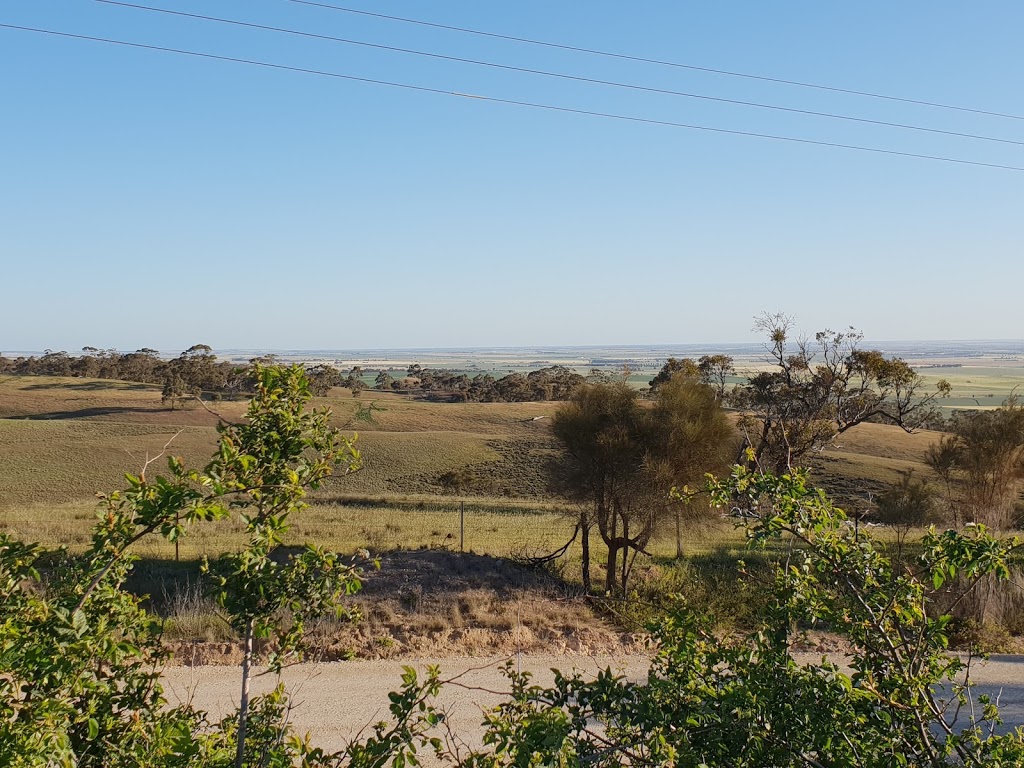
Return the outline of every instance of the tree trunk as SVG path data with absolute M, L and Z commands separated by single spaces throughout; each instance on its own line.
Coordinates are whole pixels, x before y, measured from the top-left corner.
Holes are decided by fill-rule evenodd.
M 242 665 L 242 684 L 239 711 L 239 722 L 238 726 L 235 768 L 244 768 L 244 755 L 250 692 L 250 679 L 253 651 L 253 621 L 250 619 L 246 627 L 244 642 L 244 653 Z
M 627 547 L 623 554 L 622 589 L 623 595 L 627 594 L 628 586 L 628 581 L 631 574 L 633 565 L 639 551 L 635 549 L 631 549 Z
M 581 524 L 582 542 L 582 579 L 585 592 L 589 594 L 592 590 L 590 563 L 590 543 L 589 539 L 591 523 Z
M 683 553 L 681 531 L 681 511 L 680 507 L 677 503 L 675 506 L 675 523 L 676 545 L 676 559 L 680 561 L 683 557 Z
M 620 587 L 622 595 L 625 596 L 626 592 L 628 577 L 628 564 L 630 551 L 629 536 L 629 518 L 623 517 L 623 540 L 626 542 L 624 546 L 622 557 L 621 574 Z
M 616 594 L 617 588 L 617 558 L 619 546 L 616 542 L 608 543 L 608 551 L 606 581 L 606 592 L 611 595 Z

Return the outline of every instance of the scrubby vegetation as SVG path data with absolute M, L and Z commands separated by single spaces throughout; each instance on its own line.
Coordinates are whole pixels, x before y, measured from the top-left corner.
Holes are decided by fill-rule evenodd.
M 660 646 L 645 685 L 632 684 L 609 673 L 597 677 L 559 676 L 553 688 L 532 687 L 526 677 L 512 673 L 513 698 L 488 716 L 491 765 L 516 764 L 727 766 L 1012 766 L 1024 761 L 1024 731 L 996 736 L 988 726 L 998 721 L 998 707 L 984 696 L 973 708 L 969 683 L 962 678 L 970 661 L 948 654 L 950 616 L 931 613 L 929 595 L 956 577 L 1006 579 L 1020 544 L 997 540 L 980 527 L 965 535 L 952 531 L 927 536 L 912 570 L 897 569 L 864 531 L 853 528 L 822 492 L 810 489 L 803 471 L 780 476 L 737 468 L 728 481 L 711 483 L 710 490 L 717 505 L 741 504 L 751 513 L 748 536 L 755 549 L 773 541 L 788 541 L 790 556 L 770 569 L 763 612 L 753 618 L 749 630 L 724 638 L 713 632 L 706 612 L 699 606 L 682 606 L 653 627 Z M 852 644 L 848 672 L 828 662 L 797 664 L 792 644 L 801 629 L 825 624 Z

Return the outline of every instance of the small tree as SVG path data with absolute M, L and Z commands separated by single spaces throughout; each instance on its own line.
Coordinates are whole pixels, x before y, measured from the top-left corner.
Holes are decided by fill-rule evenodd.
M 711 389 L 692 378 L 677 376 L 659 387 L 655 408 L 642 407 L 636 391 L 623 382 L 579 386 L 552 419 L 552 430 L 567 450 L 567 463 L 561 467 L 561 488 L 566 495 L 590 507 L 586 516 L 580 518 L 584 549 L 589 552 L 589 526 L 595 525 L 607 550 L 606 592 L 625 593 L 635 556 L 645 552 L 659 522 L 665 519 L 670 504 L 665 490 L 674 482 L 687 482 L 720 465 L 733 433 Z M 584 559 L 584 581 L 588 581 L 588 559 Z
M 724 400 L 727 391 L 726 387 L 729 378 L 735 375 L 734 361 L 732 357 L 723 354 L 701 356 L 697 364 L 701 380 L 713 388 L 719 400 Z
M 320 397 L 326 396 L 332 388 L 337 387 L 344 386 L 345 380 L 337 369 L 329 365 L 321 364 L 307 369 L 307 377 L 309 381 L 310 392 L 315 396 Z
M 659 388 L 670 381 L 676 374 L 680 374 L 688 378 L 695 378 L 699 376 L 700 372 L 697 364 L 692 359 L 686 358 L 678 359 L 674 357 L 669 357 L 663 366 L 655 376 L 649 383 L 651 394 L 656 393 Z
M 200 392 L 196 387 L 188 385 L 179 373 L 168 373 L 165 378 L 161 394 L 162 402 L 174 411 L 175 406 L 182 407 L 184 403 L 191 399 L 199 396 Z
M 950 392 L 949 384 L 941 380 L 934 391 L 925 391 L 923 378 L 902 359 L 885 357 L 880 351 L 859 349 L 864 335 L 853 329 L 838 332 L 826 329 L 817 333 L 812 340 L 801 338 L 794 344 L 792 339 L 793 319 L 785 315 L 765 313 L 756 319 L 755 329 L 766 334 L 771 370 L 759 372 L 731 392 L 731 404 L 745 412 L 739 423 L 755 464 L 781 473 L 848 430 L 867 421 L 889 423 L 911 432 L 931 418 L 936 399 Z
M 897 539 L 897 560 L 902 560 L 903 546 L 909 531 L 913 528 L 923 528 L 939 519 L 935 495 L 929 484 L 925 481 L 915 479 L 913 469 L 901 474 L 901 480 L 890 487 L 877 498 L 875 516 L 878 522 L 891 527 L 895 531 Z
M 656 400 L 651 414 L 654 437 L 649 463 L 656 472 L 659 487 L 683 486 L 701 478 L 706 473 L 724 471 L 735 454 L 737 439 L 736 431 L 722 410 L 717 389 L 703 382 L 703 374 L 698 378 L 691 375 L 676 374 L 672 379 L 658 388 Z M 683 557 L 683 518 L 710 511 L 696 504 L 684 505 L 676 503 L 672 505 L 677 558 Z
M 329 410 L 305 410 L 312 393 L 302 367 L 266 368 L 255 366 L 256 391 L 244 423 L 219 425 L 221 451 L 199 478 L 219 497 L 227 498 L 227 508 L 239 511 L 249 541 L 240 553 L 225 555 L 203 567 L 213 580 L 213 595 L 243 639 L 242 681 L 238 719 L 236 768 L 245 764 L 250 677 L 256 639 L 274 638 L 276 645 L 268 660 L 272 669 L 279 670 L 287 658 L 296 653 L 306 620 L 329 611 L 344 611 L 337 599 L 359 588 L 358 572 L 321 548 L 308 546 L 300 553 L 277 557 L 276 552 L 289 528 L 291 516 L 303 508 L 306 489 L 314 489 L 340 465 L 346 472 L 358 466 L 361 458 L 351 442 L 329 425 Z
M 1016 503 L 1024 481 L 1024 407 L 1014 393 L 1000 408 L 988 411 L 958 412 L 950 422 L 950 432 L 929 449 L 927 460 L 930 466 L 944 481 L 949 505 L 961 510 L 973 521 L 982 522 L 997 530 L 1007 530 L 1017 521 Z

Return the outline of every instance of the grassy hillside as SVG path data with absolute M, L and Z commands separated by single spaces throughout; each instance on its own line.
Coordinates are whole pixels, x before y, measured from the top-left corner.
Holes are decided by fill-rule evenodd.
M 172 451 L 192 462 L 202 461 L 215 445 L 217 417 L 197 405 L 172 411 L 161 404 L 159 387 L 116 382 L 34 377 L 0 381 L 0 508 L 35 503 L 68 503 L 90 498 L 97 492 L 122 486 L 124 471 L 138 472 L 148 455 L 157 455 L 170 439 Z M 465 495 L 541 498 L 545 492 L 543 462 L 554 448 L 544 419 L 554 412 L 554 404 L 458 404 L 421 402 L 388 393 L 355 399 L 342 389 L 334 396 L 316 401 L 335 410 L 335 424 L 357 434 L 365 466 L 358 474 L 326 484 L 324 496 L 441 495 L 456 490 Z M 212 406 L 227 419 L 240 418 L 246 406 L 240 402 L 224 402 Z M 442 483 L 442 475 L 467 469 L 456 485 Z
M 301 518 L 292 534 L 297 539 L 311 539 L 342 550 L 435 547 L 457 548 L 462 539 L 467 549 L 501 555 L 542 549 L 563 543 L 572 529 L 547 491 L 546 465 L 559 451 L 548 427 L 555 403 L 433 403 L 396 394 L 367 392 L 357 399 L 344 389 L 316 402 L 333 408 L 336 424 L 357 434 L 365 468 L 349 476 L 332 478 L 312 499 L 315 508 Z M 171 410 L 161 403 L 158 387 L 117 382 L 36 377 L 0 380 L 0 525 L 28 538 L 49 543 L 84 544 L 94 517 L 96 493 L 122 487 L 124 471 L 136 472 L 171 440 L 171 450 L 193 464 L 205 460 L 215 443 L 217 417 L 200 406 Z M 870 424 L 853 429 L 812 461 L 817 477 L 853 511 L 868 506 L 868 499 L 908 469 L 927 475 L 922 457 L 937 435 L 926 432 L 909 435 L 896 428 Z M 711 551 L 740 544 L 728 521 L 711 521 L 686 535 L 689 551 Z M 188 558 L 218 552 L 237 543 L 237 531 L 214 528 L 201 538 L 183 542 Z M 225 401 L 211 406 L 229 420 L 242 416 L 245 403 Z M 672 530 L 653 543 L 652 552 L 668 555 L 675 551 Z M 168 557 L 169 546 L 156 543 L 149 555 Z M 466 521 L 460 524 L 459 501 L 467 501 Z

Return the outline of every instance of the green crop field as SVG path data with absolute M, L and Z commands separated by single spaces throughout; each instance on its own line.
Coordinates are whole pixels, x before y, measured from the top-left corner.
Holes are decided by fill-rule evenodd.
M 942 399 L 939 404 L 947 413 L 958 409 L 994 408 L 999 406 L 1024 384 L 1024 366 L 983 366 L 964 365 L 959 367 L 942 367 L 922 369 L 921 373 L 928 385 L 933 386 L 940 379 L 944 379 L 953 387 L 950 397 Z

